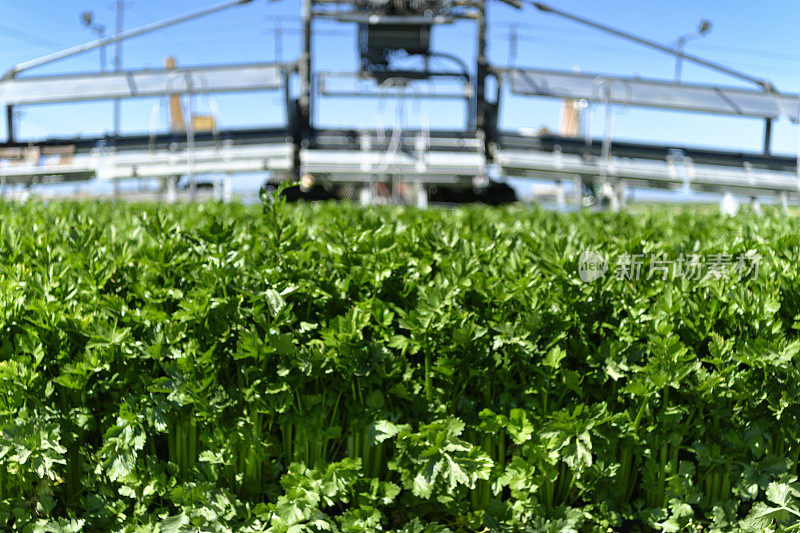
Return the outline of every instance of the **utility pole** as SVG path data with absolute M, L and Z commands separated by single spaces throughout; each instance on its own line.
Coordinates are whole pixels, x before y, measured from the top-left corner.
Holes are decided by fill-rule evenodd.
M 684 48 L 687 42 L 707 35 L 712 30 L 712 23 L 707 20 L 701 20 L 696 31 L 682 35 L 674 42 L 674 48 L 677 53 L 676 55 L 675 78 L 676 83 L 680 83 L 681 79 L 682 61 Z
M 275 49 L 275 58 L 276 62 L 283 63 L 283 38 L 282 17 L 275 17 L 275 44 L 274 42 Z
M 120 136 L 121 122 L 121 104 L 120 99 L 116 98 L 113 103 L 113 134 L 115 139 Z M 116 0 L 116 19 L 115 36 L 123 32 L 124 18 L 125 0 Z M 114 73 L 121 71 L 122 57 L 122 41 L 118 40 L 115 44 Z M 114 179 L 113 188 L 113 194 L 116 201 L 119 197 L 119 181 Z
M 517 53 L 518 43 L 518 39 L 517 24 L 515 23 L 510 26 L 509 33 L 509 44 L 508 65 L 513 68 L 516 64 Z
M 97 40 L 100 51 L 100 62 L 101 72 L 105 73 L 106 69 L 106 55 L 105 44 L 101 44 L 105 41 L 105 25 L 96 24 L 94 20 L 94 15 L 92 11 L 85 11 L 81 13 L 81 23 L 97 35 Z
M 123 32 L 124 20 L 125 0 L 116 0 L 116 27 L 115 34 L 119 34 Z M 121 120 L 121 105 L 119 99 L 114 99 L 114 127 L 113 131 L 115 137 L 120 134 Z M 118 73 L 121 69 L 122 63 L 122 41 L 118 40 L 115 45 L 114 71 Z

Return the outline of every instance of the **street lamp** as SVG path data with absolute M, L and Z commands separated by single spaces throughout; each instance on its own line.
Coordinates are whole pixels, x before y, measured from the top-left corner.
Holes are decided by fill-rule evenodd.
M 97 35 L 98 41 L 102 41 L 105 36 L 105 27 L 106 26 L 94 23 L 94 16 L 92 11 L 85 11 L 81 13 L 81 23 Z M 100 54 L 101 72 L 105 72 L 106 68 L 106 58 L 105 47 L 104 45 L 100 47 Z
M 680 83 L 683 54 L 684 48 L 687 42 L 704 36 L 710 32 L 712 28 L 712 23 L 708 20 L 704 19 L 699 22 L 697 30 L 695 31 L 681 36 L 674 42 L 673 47 L 677 54 L 676 58 L 675 75 L 676 83 Z

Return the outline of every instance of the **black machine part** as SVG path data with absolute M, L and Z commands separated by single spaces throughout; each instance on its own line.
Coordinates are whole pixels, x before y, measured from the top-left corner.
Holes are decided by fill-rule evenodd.
M 431 29 L 436 17 L 453 15 L 458 8 L 453 0 L 354 0 L 354 7 L 356 11 L 370 16 L 368 20 L 359 25 L 359 46 L 362 71 L 383 71 L 388 70 L 392 54 L 400 52 L 412 55 L 430 55 Z
M 354 6 L 357 11 L 379 15 L 412 16 L 424 16 L 445 15 L 451 13 L 455 6 L 454 0 L 354 0 Z
M 430 51 L 430 42 L 431 24 L 361 24 L 359 34 L 359 47 L 361 55 L 362 69 L 366 71 L 381 70 L 386 69 L 390 62 L 390 55 L 401 51 L 413 55 L 428 55 Z

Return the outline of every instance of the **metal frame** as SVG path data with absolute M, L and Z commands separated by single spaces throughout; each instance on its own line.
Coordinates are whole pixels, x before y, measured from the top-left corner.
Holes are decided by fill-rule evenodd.
M 601 78 L 620 88 L 612 90 L 610 97 L 611 103 L 635 106 L 772 119 L 787 117 L 794 122 L 798 122 L 797 98 L 796 94 L 766 93 L 762 91 L 734 87 L 698 84 L 692 84 L 632 77 L 611 76 L 594 73 L 579 73 L 555 70 L 514 68 L 502 70 L 503 75 L 509 80 L 511 92 L 518 95 L 576 99 L 598 102 L 603 101 L 593 89 L 595 80 Z
M 173 69 L 142 69 L 115 72 L 41 76 L 9 79 L 0 83 L 0 105 L 11 106 L 83 101 L 121 99 L 160 96 L 166 93 L 183 95 L 193 91 L 185 82 L 171 83 L 171 79 L 175 77 L 175 71 L 184 75 L 201 76 L 205 81 L 205 90 L 209 92 L 240 92 L 278 89 L 283 85 L 282 72 L 287 65 L 275 63 L 250 63 L 252 64 L 199 66 Z
M 435 25 L 448 24 L 457 19 L 472 20 L 476 22 L 477 32 L 477 54 L 474 80 L 471 95 L 473 100 L 467 126 L 476 128 L 478 137 L 486 138 L 485 130 L 490 121 L 486 119 L 490 109 L 486 96 L 486 80 L 493 73 L 486 54 L 487 46 L 486 6 L 489 0 L 477 0 L 464 4 L 463 11 L 454 13 L 450 16 L 442 16 L 438 15 L 427 17 L 412 16 L 406 17 L 367 14 L 346 9 L 353 4 L 347 0 L 302 0 L 303 36 L 302 54 L 297 63 L 300 77 L 300 90 L 296 123 L 300 137 L 304 138 L 313 133 L 312 116 L 313 61 L 312 54 L 313 32 L 313 21 L 319 17 L 343 22 L 370 23 L 401 21 L 407 23 L 415 22 Z M 420 74 L 425 77 L 451 76 L 455 73 L 427 71 L 417 73 L 409 72 L 387 71 L 383 78 L 412 77 Z
M 356 96 L 407 99 L 405 84 L 365 92 L 342 90 L 326 85 L 330 78 L 364 79 L 365 74 L 315 71 L 312 53 L 313 21 L 318 18 L 348 22 L 392 21 L 391 17 L 349 11 L 349 0 L 303 0 L 302 54 L 294 63 L 262 63 L 53 76 L 15 77 L 21 71 L 244 2 L 235 0 L 178 17 L 17 65 L 0 81 L 0 105 L 5 105 L 9 139 L 0 149 L 0 182 L 13 183 L 99 178 L 115 180 L 211 172 L 221 173 L 270 171 L 288 177 L 311 172 L 321 179 L 347 183 L 367 183 L 377 174 L 399 173 L 407 182 L 474 187 L 492 162 L 504 173 L 547 179 L 581 176 L 620 186 L 691 187 L 703 190 L 737 190 L 747 194 L 766 193 L 796 200 L 800 171 L 800 148 L 796 159 L 770 155 L 771 120 L 786 116 L 797 122 L 800 115 L 800 96 L 778 93 L 769 83 L 752 78 L 764 91 L 537 69 L 491 67 L 487 53 L 487 0 L 471 1 L 453 15 L 402 19 L 433 24 L 446 24 L 460 18 L 476 22 L 476 60 L 468 72 L 436 71 L 386 71 L 382 77 L 412 82 L 430 77 L 461 79 L 464 91 L 426 93 L 424 98 L 462 98 L 467 100 L 467 123 L 461 132 L 405 131 L 388 136 L 378 128 L 365 131 L 315 129 L 312 120 L 316 96 Z M 127 98 L 197 93 L 195 78 L 204 80 L 202 93 L 284 89 L 288 121 L 284 129 L 202 133 L 189 130 L 160 135 L 47 141 L 26 147 L 14 142 L 14 105 Z M 763 118 L 765 122 L 764 154 L 742 154 L 657 146 L 613 142 L 614 105 L 652 107 Z M 516 95 L 582 99 L 606 105 L 606 127 L 602 141 L 539 136 L 533 138 L 499 131 L 496 122 L 505 82 Z M 55 162 L 37 156 L 57 146 L 70 155 Z M 489 77 L 496 77 L 497 92 L 493 102 L 487 94 Z M 300 90 L 293 94 L 289 77 L 297 74 Z M 20 156 L 13 155 L 8 149 L 19 149 Z

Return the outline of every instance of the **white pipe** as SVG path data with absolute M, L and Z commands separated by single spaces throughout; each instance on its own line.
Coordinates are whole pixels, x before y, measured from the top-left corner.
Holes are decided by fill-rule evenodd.
M 20 72 L 93 50 L 99 47 L 103 47 L 109 44 L 120 42 L 124 40 L 180 23 L 196 18 L 214 13 L 234 6 L 248 3 L 253 0 L 228 0 L 202 9 L 153 23 L 116 34 L 108 38 L 96 40 L 43 56 L 39 58 L 20 63 L 13 67 L 3 76 L 2 80 L 13 78 Z

